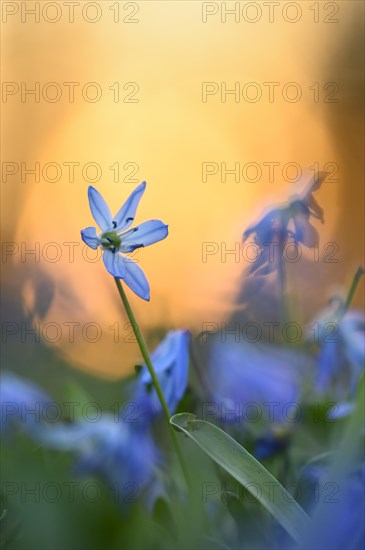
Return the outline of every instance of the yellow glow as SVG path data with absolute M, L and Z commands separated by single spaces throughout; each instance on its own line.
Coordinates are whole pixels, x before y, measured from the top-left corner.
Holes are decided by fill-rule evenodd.
M 4 159 L 27 164 L 56 162 L 63 167 L 61 179 L 56 183 L 34 181 L 31 175 L 22 183 L 18 174 L 3 185 L 9 206 L 4 213 L 5 226 L 13 227 L 13 217 L 18 217 L 13 240 L 31 247 L 38 241 L 43 252 L 46 243 L 57 242 L 63 251 L 59 261 L 23 262 L 17 254 L 15 268 L 29 276 L 25 293 L 25 307 L 35 301 L 31 288 L 41 270 L 55 283 L 56 294 L 43 323 L 99 323 L 104 335 L 98 343 L 88 343 L 78 335 L 73 343 L 68 343 L 68 332 L 54 345 L 76 366 L 115 377 L 127 371 L 140 358 L 134 345 L 122 342 L 128 334 L 112 278 L 107 275 L 101 262 L 87 263 L 81 256 L 82 245 L 75 247 L 75 261 L 71 262 L 67 243 L 80 243 L 80 229 L 94 224 L 87 202 L 88 181 L 82 177 L 81 167 L 90 162 L 99 163 L 104 174 L 95 184 L 115 212 L 138 183 L 113 182 L 112 164 L 138 163 L 137 181 L 147 180 L 147 189 L 139 208 L 137 222 L 157 217 L 170 225 L 168 239 L 138 253 L 138 259 L 151 284 L 151 304 L 130 296 L 142 326 L 187 327 L 200 330 L 203 321 L 224 319 L 233 306 L 235 293 L 245 264 L 229 257 L 224 264 L 217 255 L 202 262 L 203 242 L 227 243 L 227 248 L 233 248 L 257 210 L 289 192 L 290 186 L 281 176 L 270 183 L 264 162 L 276 161 L 282 166 L 294 161 L 303 168 L 304 179 L 311 176 L 310 165 L 342 161 L 327 119 L 329 105 L 314 102 L 311 84 L 329 81 L 322 68 L 325 59 L 334 56 L 340 30 L 344 33 L 357 13 L 357 2 L 341 2 L 341 23 L 335 26 L 320 24 L 315 28 L 308 15 L 296 24 L 260 22 L 256 24 L 220 22 L 219 17 L 201 23 L 201 2 L 139 2 L 139 24 L 114 24 L 109 16 L 94 26 L 78 20 L 73 24 L 21 24 L 19 19 L 4 26 L 4 40 L 8 53 L 3 69 L 5 81 L 48 82 L 80 82 L 79 91 L 87 82 L 98 82 L 104 94 L 98 103 L 84 102 L 77 90 L 75 102 L 35 103 L 10 97 L 4 111 L 3 126 L 9 137 L 3 152 Z M 234 102 L 231 95 L 224 104 L 217 94 L 202 102 L 202 82 L 227 82 L 227 88 L 256 81 L 261 86 L 265 98 L 256 103 Z M 226 184 L 214 176 L 202 183 L 202 162 L 247 164 L 254 161 L 264 169 L 259 182 L 236 181 L 229 175 Z M 340 182 L 324 186 L 316 195 L 326 211 L 326 224 L 320 229 L 323 242 L 336 239 L 341 189 L 348 185 L 341 165 Z M 303 98 L 295 104 L 283 101 L 278 87 L 278 100 L 270 104 L 264 82 L 298 82 L 303 88 Z M 124 82 L 138 82 L 138 103 L 115 103 L 110 86 L 119 81 L 123 95 L 134 88 L 122 89 Z M 70 183 L 64 162 L 78 162 L 75 181 Z M 120 341 L 116 345 L 111 325 L 121 323 Z M 129 168 L 121 172 L 121 179 L 131 172 Z

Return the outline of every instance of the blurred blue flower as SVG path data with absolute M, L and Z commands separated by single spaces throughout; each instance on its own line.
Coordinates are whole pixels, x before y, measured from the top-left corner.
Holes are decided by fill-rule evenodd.
M 170 413 L 173 414 L 187 387 L 189 370 L 189 353 L 190 333 L 186 330 L 177 330 L 169 332 L 157 347 L 151 354 L 151 360 L 155 370 Z M 153 386 L 150 374 L 145 364 L 140 371 L 136 386 L 134 399 L 138 404 L 142 413 L 147 419 L 151 419 L 156 415 L 162 413 L 162 408 L 155 389 Z
M 308 367 L 308 357 L 298 352 L 274 345 L 265 343 L 259 343 L 237 342 L 233 340 L 223 341 L 215 334 L 208 355 L 209 368 L 207 374 L 207 383 L 212 401 L 211 405 L 212 413 L 224 423 L 246 423 L 258 423 L 263 420 L 274 425 L 282 426 L 286 424 L 292 424 L 300 420 L 300 408 L 298 404 L 299 394 L 299 383 L 304 370 Z
M 267 433 L 262 436 L 258 437 L 255 443 L 254 450 L 254 455 L 257 459 L 262 460 L 285 451 L 288 447 L 290 442 L 290 431 L 286 429 L 282 429 L 281 426 L 276 426 L 274 425 Z
M 155 478 L 155 470 L 161 461 L 161 457 L 149 431 L 144 426 L 125 422 L 107 414 L 93 423 L 84 419 L 68 424 L 57 424 L 46 426 L 41 426 L 36 434 L 37 440 L 48 448 L 64 451 L 70 451 L 76 453 L 75 473 L 80 476 L 95 475 L 104 480 L 113 490 L 115 495 L 119 495 L 121 502 L 128 502 L 128 496 L 134 499 L 140 499 L 142 492 L 149 487 L 156 495 Z
M 248 227 L 243 234 L 243 243 L 253 234 L 254 242 L 260 247 L 261 253 L 256 262 L 251 264 L 249 272 L 264 275 L 277 270 L 282 256 L 282 251 L 290 238 L 296 243 L 301 243 L 307 247 L 313 247 L 319 240 L 318 232 L 310 222 L 311 217 L 317 218 L 323 223 L 323 211 L 314 198 L 312 193 L 320 187 L 328 172 L 320 172 L 317 177 L 313 177 L 303 190 L 291 196 L 288 201 L 268 209 L 261 215 L 259 220 Z M 279 248 L 279 252 L 275 248 Z
M 91 212 L 96 222 L 103 231 L 98 235 L 95 227 L 87 227 L 81 231 L 82 240 L 90 247 L 96 249 L 100 246 L 103 251 L 103 261 L 108 272 L 115 277 L 122 280 L 140 297 L 146 300 L 150 299 L 150 290 L 148 282 L 142 270 L 135 261 L 124 255 L 132 252 L 138 248 L 153 244 L 165 238 L 168 234 L 168 227 L 161 220 L 151 220 L 143 223 L 131 229 L 128 229 L 133 222 L 139 202 L 145 190 L 146 184 L 144 181 L 135 189 L 114 217 L 112 215 L 107 204 L 99 192 L 90 185 L 88 189 L 88 195 Z
M 347 417 L 354 412 L 355 408 L 355 403 L 353 402 L 340 402 L 330 409 L 327 414 L 327 419 L 336 421 Z
M 0 397 L 1 411 L 0 415 L 1 425 L 1 431 L 7 432 L 12 427 L 20 427 L 28 432 L 33 432 L 42 420 L 47 412 L 47 406 L 55 402 L 46 393 L 35 384 L 16 375 L 10 372 L 4 372 L 1 377 L 0 390 Z
M 365 496 L 364 491 L 365 469 L 363 465 L 353 471 L 345 473 L 335 479 L 328 479 L 328 473 L 327 468 L 322 466 L 310 468 L 309 477 L 312 487 L 311 509 L 309 513 L 312 519 L 311 527 L 305 534 L 304 541 L 298 550 L 363 550 L 365 543 Z M 313 501 L 318 503 L 313 505 Z
M 318 323 L 320 351 L 318 355 L 316 385 L 317 389 L 321 394 L 331 390 L 335 398 L 342 400 L 347 398 L 353 394 L 358 380 L 365 365 L 365 314 L 362 310 L 350 309 L 342 316 L 342 304 L 340 303 L 335 308 L 324 310 L 314 321 Z

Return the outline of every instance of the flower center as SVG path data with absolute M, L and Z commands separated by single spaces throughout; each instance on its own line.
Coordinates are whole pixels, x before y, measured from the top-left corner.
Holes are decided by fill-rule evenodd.
M 106 232 L 101 235 L 103 249 L 116 249 L 120 247 L 122 241 L 119 235 L 114 231 L 109 231 L 111 232 Z

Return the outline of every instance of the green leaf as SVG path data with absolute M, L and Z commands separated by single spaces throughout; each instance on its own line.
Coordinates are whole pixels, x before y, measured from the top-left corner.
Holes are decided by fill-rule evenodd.
M 177 536 L 177 531 L 175 521 L 169 504 L 163 497 L 159 497 L 156 501 L 153 507 L 153 518 L 157 524 L 164 528 L 171 537 L 171 541 L 176 540 Z
M 262 504 L 295 540 L 300 541 L 305 530 L 309 528 L 310 520 L 305 512 L 279 482 L 248 452 L 232 438 L 216 426 L 206 421 L 196 420 L 194 415 L 187 413 L 173 415 L 170 421 L 173 426 L 190 438 L 218 464 L 223 468 L 259 500 Z

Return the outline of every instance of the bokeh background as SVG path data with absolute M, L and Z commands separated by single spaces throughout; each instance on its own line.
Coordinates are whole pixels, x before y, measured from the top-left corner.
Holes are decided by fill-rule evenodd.
M 242 232 L 262 208 L 291 193 L 294 187 L 281 176 L 286 163 L 299 163 L 305 180 L 311 176 L 310 166 L 336 162 L 339 174 L 320 188 L 315 197 L 325 210 L 325 225 L 319 225 L 321 259 L 324 243 L 337 243 L 336 263 L 314 263 L 309 255 L 293 267 L 301 304 L 298 321 L 307 321 L 341 285 L 347 286 L 363 256 L 363 52 L 363 2 L 350 0 L 318 4 L 318 23 L 308 1 L 297 1 L 302 17 L 293 24 L 282 17 L 283 1 L 276 10 L 274 21 L 269 23 L 267 7 L 258 23 L 235 22 L 233 15 L 221 22 L 222 3 L 210 3 L 219 11 L 202 22 L 202 3 L 198 1 L 149 1 L 119 3 L 119 23 L 113 22 L 112 2 L 98 2 L 102 15 L 94 24 L 82 19 L 80 3 L 72 24 L 63 2 L 57 2 L 63 15 L 57 23 L 48 23 L 41 14 L 39 23 L 27 15 L 22 23 L 20 3 L 32 8 L 33 2 L 2 2 L 19 7 L 19 11 L 2 19 L 2 81 L 24 83 L 30 88 L 52 82 L 60 84 L 63 94 L 59 102 L 52 103 L 30 96 L 22 103 L 20 93 L 2 99 L 2 162 L 17 163 L 19 171 L 2 179 L 3 293 L 3 323 L 14 323 L 4 337 L 4 367 L 58 386 L 57 380 L 89 373 L 110 381 L 130 373 L 139 356 L 135 344 L 127 341 L 130 332 L 118 301 L 115 286 L 101 263 L 84 260 L 79 230 L 93 223 L 87 200 L 87 186 L 92 182 L 102 193 L 115 212 L 140 180 L 147 180 L 147 190 L 139 208 L 137 222 L 157 217 L 170 225 L 169 239 L 141 252 L 138 257 L 152 288 L 150 304 L 130 295 L 137 317 L 153 344 L 164 329 L 175 327 L 201 331 L 203 322 L 222 322 L 234 313 L 245 261 L 236 262 L 232 255 L 222 262 L 219 253 L 202 262 L 202 248 L 205 242 L 225 243 L 230 250 L 241 240 Z M 227 83 L 227 89 L 238 83 L 257 82 L 264 92 L 258 103 L 235 102 L 231 95 L 222 103 L 219 93 L 202 102 L 202 82 Z M 203 162 L 235 164 L 258 163 L 264 172 L 258 182 L 236 181 L 230 175 L 224 183 L 218 174 L 202 181 Z M 59 163 L 63 174 L 56 183 L 29 175 L 22 181 L 20 163 L 31 168 L 37 161 L 41 168 L 48 163 Z M 298 82 L 304 93 L 299 102 L 284 102 L 280 89 L 288 82 Z M 93 104 L 83 100 L 80 89 L 89 82 L 97 82 L 102 90 L 101 100 Z M 98 323 L 103 334 L 97 342 L 86 342 L 81 329 L 88 323 Z M 81 167 L 90 162 L 99 164 L 102 174 L 96 182 L 84 177 Z M 337 103 L 324 103 L 326 82 L 338 84 Z M 22 336 L 22 327 L 31 327 L 50 327 L 37 344 L 32 334 Z M 126 82 L 138 83 L 137 103 L 121 101 L 133 88 L 122 89 Z M 279 82 L 274 102 L 270 104 L 264 82 Z M 62 256 L 55 263 L 44 259 L 43 252 L 53 258 L 56 249 L 47 249 L 47 243 L 57 243 Z M 65 82 L 77 82 L 74 102 L 68 102 Z M 272 182 L 263 163 L 280 162 Z M 21 254 L 22 246 L 31 249 L 39 245 L 39 257 Z M 120 101 L 116 103 L 109 87 L 120 82 Z M 317 82 L 320 88 L 319 102 L 315 102 L 310 87 Z M 70 180 L 66 163 L 76 162 L 74 182 Z M 120 165 L 119 182 L 109 167 L 115 163 Z M 47 323 L 57 323 L 62 331 L 60 339 Z M 74 341 L 70 341 L 68 323 L 76 323 Z M 70 261 L 70 247 L 64 243 L 76 243 L 74 261 Z M 356 294 L 357 306 L 363 301 L 363 289 Z M 47 18 L 56 17 L 50 6 Z M 120 327 L 117 338 L 111 327 Z M 89 18 L 96 17 L 90 7 Z

